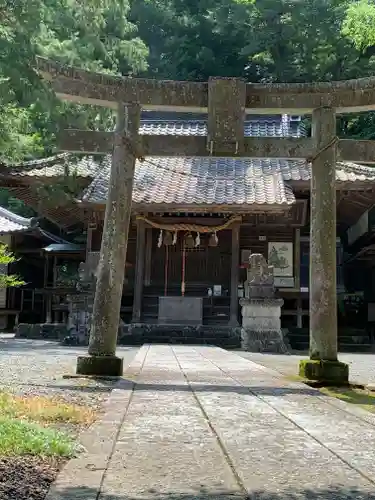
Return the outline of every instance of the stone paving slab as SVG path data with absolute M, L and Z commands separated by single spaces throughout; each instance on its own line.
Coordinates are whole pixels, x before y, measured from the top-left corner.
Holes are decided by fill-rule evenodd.
M 107 403 L 104 419 L 94 425 L 83 439 L 87 452 L 67 465 L 51 490 L 48 500 L 117 500 L 156 499 L 171 500 L 240 498 L 263 500 L 301 500 L 340 499 L 375 500 L 375 424 L 364 411 L 352 411 L 350 405 L 332 399 L 302 384 L 289 382 L 275 372 L 232 353 L 214 347 L 153 345 L 142 347 Z
M 298 491 L 301 487 L 316 490 L 329 488 L 333 486 L 346 488 L 361 487 L 363 491 L 361 495 L 357 494 L 355 498 L 366 498 L 374 490 L 375 472 L 374 459 L 375 427 L 357 417 L 330 404 L 331 398 L 320 397 L 320 393 L 301 384 L 292 384 L 274 377 L 274 372 L 268 371 L 257 365 L 226 352 L 208 348 L 196 348 L 204 357 L 201 361 L 189 362 L 190 353 L 179 355 L 181 365 L 216 431 L 233 461 L 236 469 L 249 493 L 267 483 L 266 491 Z M 203 373 L 204 368 L 211 373 L 207 379 L 212 383 L 214 369 L 216 372 L 216 380 L 222 391 L 211 392 L 206 389 L 194 389 L 197 382 L 197 373 Z M 210 361 L 213 365 L 211 371 L 207 365 Z
M 233 493 L 240 493 L 240 488 L 214 434 L 188 386 L 185 378 L 180 369 L 173 350 L 169 347 L 159 346 L 148 351 L 143 370 L 137 378 L 137 383 L 125 423 L 122 427 L 104 482 L 101 498 L 149 498 L 153 491 L 160 495 L 166 495 L 176 492 L 181 495 L 195 497 L 203 487 L 211 491 L 225 493 L 226 489 Z M 182 390 L 176 390 L 176 385 L 180 386 Z

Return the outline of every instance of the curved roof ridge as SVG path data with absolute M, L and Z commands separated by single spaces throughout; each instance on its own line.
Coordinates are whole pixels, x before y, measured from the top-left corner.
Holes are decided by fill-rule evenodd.
M 33 166 L 33 167 L 38 165 L 42 166 L 46 164 L 52 163 L 60 160 L 67 159 L 73 154 L 65 152 L 64 152 L 62 153 L 58 153 L 54 155 L 46 157 L 47 158 L 41 158 L 15 163 L 4 163 L 3 165 L 6 167 L 10 167 L 17 168 L 22 167 Z
M 6 218 L 15 223 L 21 225 L 28 227 L 30 227 L 36 224 L 36 219 L 34 218 L 26 218 L 17 214 L 16 214 L 1 206 L 0 207 L 0 217 L 2 217 Z
M 350 162 L 344 161 L 337 161 L 337 166 L 339 166 L 344 169 L 348 169 L 360 171 L 368 173 L 371 172 L 375 177 L 375 168 L 374 166 L 357 163 Z

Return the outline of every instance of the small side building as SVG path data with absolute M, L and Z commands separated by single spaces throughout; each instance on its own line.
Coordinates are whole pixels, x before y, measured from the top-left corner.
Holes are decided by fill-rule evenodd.
M 26 284 L 22 287 L 0 289 L 0 330 L 10 331 L 20 322 L 44 322 L 48 311 L 48 294 L 44 291 L 57 275 L 56 260 L 64 256 L 60 247 L 72 246 L 66 240 L 51 231 L 51 227 L 57 233 L 57 228 L 41 218 L 24 218 L 0 206 L 0 243 L 6 245 L 18 260 L 8 266 L 2 266 L 1 272 L 19 275 Z M 78 247 L 73 245 L 76 254 Z M 81 251 L 80 260 L 84 259 Z

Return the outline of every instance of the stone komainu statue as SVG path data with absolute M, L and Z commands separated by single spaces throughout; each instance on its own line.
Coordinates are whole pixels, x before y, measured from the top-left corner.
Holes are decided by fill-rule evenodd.
M 250 255 L 249 260 L 249 264 L 247 280 L 249 285 L 273 285 L 274 281 L 273 272 L 273 266 L 269 266 L 266 260 L 262 254 L 255 253 Z

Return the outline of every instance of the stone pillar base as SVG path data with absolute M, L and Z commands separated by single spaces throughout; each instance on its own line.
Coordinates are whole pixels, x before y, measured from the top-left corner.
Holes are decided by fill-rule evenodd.
M 250 352 L 263 352 L 284 354 L 289 352 L 288 348 L 284 340 L 283 335 L 281 330 L 257 331 L 246 328 L 241 328 L 241 344 L 242 350 Z
M 242 308 L 242 314 L 243 318 L 242 323 L 243 327 L 241 331 L 241 341 L 242 349 L 251 352 L 261 352 L 286 353 L 289 351 L 284 339 L 281 329 L 281 323 L 280 319 L 281 313 L 281 308 L 283 304 L 283 299 L 277 298 L 266 297 L 264 298 L 244 298 L 239 301 Z
M 347 385 L 349 382 L 349 366 L 346 364 L 338 361 L 314 360 L 301 360 L 299 366 L 299 375 L 303 378 L 321 383 L 324 383 L 332 385 Z
M 123 376 L 123 359 L 115 356 L 88 356 L 79 356 L 77 359 L 77 364 L 76 373 L 80 375 L 91 375 L 106 376 Z

